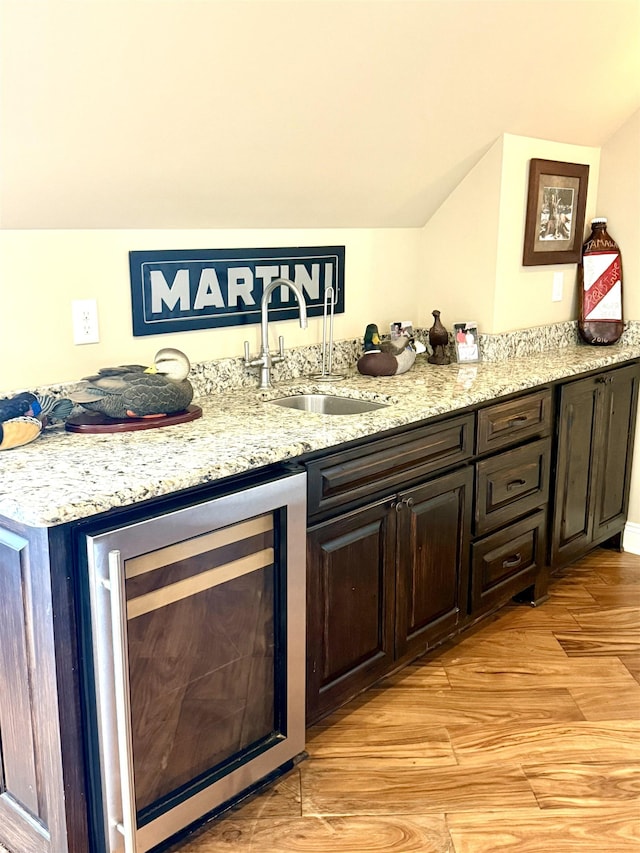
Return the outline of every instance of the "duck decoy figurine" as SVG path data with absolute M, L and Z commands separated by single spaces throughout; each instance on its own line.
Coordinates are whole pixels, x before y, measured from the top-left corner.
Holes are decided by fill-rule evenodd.
M 364 354 L 358 360 L 356 365 L 359 372 L 364 375 L 379 376 L 389 376 L 402 374 L 412 367 L 416 358 L 416 351 L 410 338 L 402 336 L 392 341 L 388 340 L 382 341 L 376 324 L 372 323 L 367 325 L 364 337 Z
M 36 439 L 48 422 L 56 420 L 64 420 L 70 413 L 73 407 L 72 402 L 65 398 L 56 398 L 50 395 L 38 395 L 24 390 L 11 398 L 0 398 L 0 450 L 5 450 L 24 445 Z
M 43 426 L 42 420 L 37 417 L 41 412 L 41 407 L 36 395 L 30 392 L 21 392 L 13 397 L 0 399 L 0 450 L 5 450 L 24 445 L 36 439 L 42 430 Z
M 155 355 L 153 366 L 127 365 L 100 369 L 97 375 L 85 377 L 85 387 L 71 394 L 71 399 L 85 408 L 117 419 L 158 417 L 183 411 L 189 406 L 193 397 L 193 389 L 187 377 L 190 370 L 190 362 L 185 354 L 175 348 L 163 348 Z

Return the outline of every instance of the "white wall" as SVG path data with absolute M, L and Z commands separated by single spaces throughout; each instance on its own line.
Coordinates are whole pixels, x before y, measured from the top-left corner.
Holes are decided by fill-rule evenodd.
M 425 225 L 422 249 L 426 280 L 433 284 L 435 296 L 441 303 L 445 325 L 461 320 L 476 319 L 482 332 L 495 333 L 575 319 L 576 315 L 575 283 L 576 265 L 549 265 L 526 267 L 522 266 L 522 256 L 527 196 L 529 159 L 538 158 L 588 164 L 590 168 L 586 210 L 587 220 L 595 213 L 600 149 L 504 134 Z M 551 302 L 553 272 L 562 272 L 564 276 L 564 294 L 561 302 Z
M 423 230 L 421 250 L 423 275 L 423 291 L 420 297 L 420 307 L 441 310 L 443 323 L 449 328 L 456 321 L 476 320 L 482 331 L 492 330 L 495 301 L 495 287 L 503 143 L 502 137 L 491 148 L 458 186 L 426 224 Z

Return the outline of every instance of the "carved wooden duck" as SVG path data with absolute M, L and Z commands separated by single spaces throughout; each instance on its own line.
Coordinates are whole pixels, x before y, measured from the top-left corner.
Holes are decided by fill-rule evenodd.
M 71 399 L 85 408 L 117 419 L 128 418 L 157 417 L 182 411 L 188 407 L 193 397 L 193 389 L 188 379 L 190 364 L 186 355 L 175 348 L 163 348 L 156 354 L 153 366 L 127 365 L 100 369 L 97 375 L 85 377 L 86 386 L 70 395 Z
M 398 375 L 407 371 L 413 366 L 417 354 L 409 338 L 404 336 L 394 341 L 381 341 L 377 325 L 372 323 L 367 325 L 364 338 L 364 345 L 365 353 L 357 362 L 357 369 L 362 375 L 381 376 Z

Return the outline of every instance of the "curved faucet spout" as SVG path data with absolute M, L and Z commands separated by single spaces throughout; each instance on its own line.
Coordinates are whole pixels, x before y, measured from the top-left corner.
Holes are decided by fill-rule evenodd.
M 268 340 L 268 305 L 271 294 L 278 286 L 287 286 L 295 295 L 298 301 L 299 306 L 300 328 L 307 328 L 307 322 L 306 301 L 301 287 L 291 280 L 283 278 L 276 278 L 269 283 L 264 289 L 261 302 L 261 333 L 262 353 L 268 352 L 269 347 Z

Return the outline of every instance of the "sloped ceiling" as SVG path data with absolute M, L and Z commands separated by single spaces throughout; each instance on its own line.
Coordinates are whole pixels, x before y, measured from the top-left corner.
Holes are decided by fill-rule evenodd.
M 1 103 L 0 196 L 2 228 L 192 228 L 421 226 L 502 133 L 599 147 L 640 107 L 640 0 L 414 0 L 233 0 L 0 0 Z

